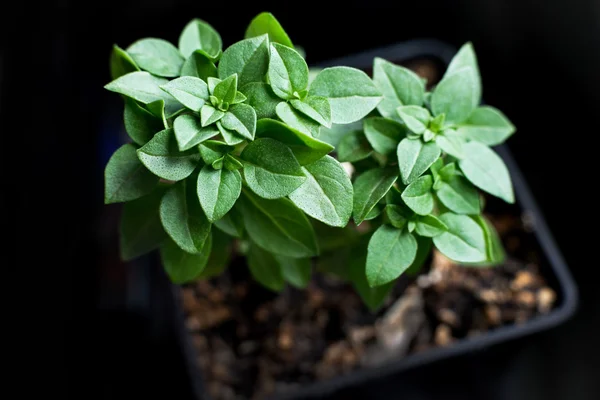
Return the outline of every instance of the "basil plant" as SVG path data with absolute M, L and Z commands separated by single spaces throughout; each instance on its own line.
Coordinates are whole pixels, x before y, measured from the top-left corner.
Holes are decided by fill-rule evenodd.
M 475 53 L 469 43 L 460 50 L 432 92 L 426 92 L 426 82 L 410 70 L 378 58 L 374 62 L 373 79 L 359 69 L 342 66 L 310 71 L 304 58 L 274 16 L 264 12 L 252 20 L 243 39 L 223 50 L 221 37 L 209 23 L 195 18 L 184 27 L 177 46 L 156 37 L 138 40 L 125 49 L 114 45 L 110 60 L 111 82 L 104 87 L 123 96 L 125 129 L 131 140 L 115 151 L 105 168 L 105 203 L 121 203 L 120 248 L 122 260 L 130 260 L 158 249 L 167 274 L 175 284 L 211 277 L 223 272 L 235 252 L 242 254 L 255 281 L 276 292 L 288 285 L 303 288 L 309 283 L 313 266 L 351 281 L 369 308 L 377 310 L 400 274 L 417 272 L 433 246 L 454 261 L 473 266 L 495 265 L 505 256 L 497 234 L 483 215 L 480 190 L 513 203 L 513 191 L 507 168 L 489 146 L 502 143 L 515 129 L 501 112 L 489 106 L 480 106 L 481 86 Z

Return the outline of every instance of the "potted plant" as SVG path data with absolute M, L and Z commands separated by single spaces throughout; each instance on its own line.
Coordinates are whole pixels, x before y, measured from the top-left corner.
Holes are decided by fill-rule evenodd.
M 484 206 L 495 197 L 512 204 L 515 200 L 510 174 L 501 157 L 490 148 L 505 141 L 516 129 L 498 109 L 481 104 L 481 83 L 474 48 L 468 43 L 459 50 L 435 86 L 409 69 L 380 58 L 373 59 L 372 78 L 362 70 L 343 65 L 311 70 L 276 19 L 264 12 L 251 21 L 244 39 L 223 50 L 219 34 L 205 21 L 194 19 L 183 29 L 177 47 L 162 39 L 140 39 L 125 49 L 115 46 L 111 55 L 112 80 L 105 88 L 124 96 L 124 125 L 133 142 L 121 146 L 110 159 L 105 170 L 105 203 L 123 203 L 120 232 L 121 256 L 127 261 L 159 249 L 161 263 L 173 284 L 184 285 L 182 297 L 190 331 L 217 330 L 213 336 L 195 336 L 200 365 L 204 362 L 225 381 L 248 381 L 208 387 L 214 396 L 226 398 L 237 386 L 247 388 L 233 394 L 249 396 L 273 392 L 277 373 L 292 388 L 307 381 L 307 375 L 327 378 L 356 369 L 360 357 L 364 366 L 381 364 L 405 353 L 422 321 L 412 324 L 413 334 L 406 336 L 411 307 L 424 300 L 417 286 L 406 287 L 428 271 L 432 253 L 438 264 L 459 264 L 468 271 L 503 264 L 507 256 L 495 225 L 483 214 Z M 370 329 L 353 329 L 351 342 L 324 343 L 316 332 L 341 329 L 340 319 L 357 318 L 357 309 L 369 310 Z M 255 361 L 253 365 L 234 365 L 235 355 L 275 353 L 281 362 Z M 225 343 L 222 322 L 236 320 L 233 343 Z M 351 285 L 365 305 L 359 305 L 338 293 Z M 337 319 L 319 309 L 326 302 L 338 304 Z M 303 304 L 297 316 L 285 315 L 291 304 Z M 303 342 L 310 355 L 298 355 Z M 226 302 L 237 302 L 235 316 Z M 376 343 L 365 351 L 367 339 Z

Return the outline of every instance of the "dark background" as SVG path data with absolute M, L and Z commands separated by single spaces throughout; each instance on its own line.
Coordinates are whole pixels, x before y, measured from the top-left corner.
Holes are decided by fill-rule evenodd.
M 69 397 L 110 399 L 151 396 L 184 399 L 187 388 L 180 361 L 161 323 L 139 313 L 121 311 L 146 309 L 148 304 L 140 304 L 130 277 L 146 273 L 141 263 L 119 264 L 114 230 L 119 208 L 103 206 L 103 166 L 121 139 L 121 100 L 102 88 L 110 81 L 108 59 L 113 42 L 125 47 L 138 38 L 154 36 L 175 42 L 183 26 L 194 16 L 208 21 L 219 31 L 226 46 L 242 38 L 247 23 L 260 11 L 273 11 L 295 43 L 305 47 L 309 64 L 409 39 L 434 37 L 457 47 L 469 40 L 473 42 L 479 59 L 486 102 L 503 110 L 519 129 L 508 143 L 541 207 L 580 288 L 580 306 L 575 318 L 555 329 L 489 349 L 477 355 L 464 357 L 399 376 L 373 387 L 341 394 L 338 398 L 381 398 L 430 399 L 598 399 L 600 375 L 597 280 L 598 263 L 591 238 L 597 237 L 596 195 L 598 179 L 595 142 L 600 134 L 600 1 L 469 0 L 408 2 L 346 1 L 336 6 L 323 1 L 257 3 L 237 9 L 232 2 L 220 2 L 148 0 L 144 1 L 111 0 L 103 2 L 48 1 L 42 4 L 13 4 L 1 13 L 0 108 L 4 181 L 1 204 L 12 227 L 6 260 L 30 281 L 54 278 L 43 285 L 52 294 L 44 299 L 54 321 L 50 332 L 56 353 L 52 365 L 69 373 L 52 381 L 48 389 L 69 393 Z M 160 307 L 162 299 L 153 299 L 154 307 Z

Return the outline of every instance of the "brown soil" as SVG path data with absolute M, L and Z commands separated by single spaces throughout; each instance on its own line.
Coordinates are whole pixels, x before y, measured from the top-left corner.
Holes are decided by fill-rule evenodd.
M 382 309 L 375 314 L 368 311 L 352 287 L 332 277 L 317 274 L 306 291 L 288 288 L 280 294 L 273 293 L 252 282 L 242 261 L 233 264 L 229 271 L 220 277 L 182 287 L 187 327 L 190 332 L 206 386 L 214 399 L 257 399 L 269 394 L 293 390 L 298 386 L 348 373 L 359 368 L 366 368 L 439 346 L 449 346 L 459 340 L 484 333 L 502 325 L 519 324 L 552 309 L 556 296 L 540 274 L 536 253 L 531 252 L 532 237 L 527 228 L 527 219 L 511 216 L 489 217 L 499 231 L 509 256 L 503 266 L 482 269 L 462 267 L 451 262 L 439 253 L 433 253 L 428 270 L 407 285 L 401 281 Z

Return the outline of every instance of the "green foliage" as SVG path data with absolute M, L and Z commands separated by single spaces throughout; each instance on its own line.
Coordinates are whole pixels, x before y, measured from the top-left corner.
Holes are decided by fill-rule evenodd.
M 158 249 L 167 274 L 175 284 L 216 276 L 225 270 L 233 252 L 241 248 L 254 279 L 271 290 L 280 291 L 288 284 L 300 288 L 308 286 L 315 261 L 319 271 L 333 273 L 351 282 L 369 309 L 375 311 L 381 306 L 401 274 L 416 275 L 430 255 L 432 246 L 453 260 L 475 268 L 499 264 L 506 257 L 497 233 L 483 214 L 480 190 L 509 202 L 515 202 L 510 176 L 501 158 L 489 147 L 502 143 L 516 131 L 504 113 L 490 106 L 481 106 L 481 79 L 473 46 L 468 42 L 455 56 L 440 82 L 431 88 L 411 70 L 377 57 L 373 62 L 373 79 L 363 71 L 343 65 L 310 70 L 303 55 L 271 13 L 261 13 L 250 22 L 243 39 L 224 49 L 219 33 L 204 20 L 194 19 L 185 26 L 176 45 L 157 38 L 140 39 L 124 49 L 115 44 L 110 55 L 110 82 L 104 88 L 120 95 L 124 101 L 123 123 L 131 141 L 115 151 L 105 168 L 105 203 L 123 203 L 120 231 L 120 249 L 123 260 L 130 260 Z

